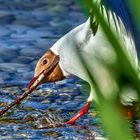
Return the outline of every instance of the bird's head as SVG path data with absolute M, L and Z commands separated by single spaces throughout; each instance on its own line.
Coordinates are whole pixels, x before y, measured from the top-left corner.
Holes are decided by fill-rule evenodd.
M 58 81 L 64 79 L 64 76 L 60 66 L 59 63 L 60 60 L 58 55 L 57 55 L 50 50 L 48 50 L 39 60 L 36 65 L 34 73 L 34 77 L 28 85 L 28 88 L 30 88 L 34 83 L 37 79 L 41 79 L 40 81 L 40 85 L 41 84 L 48 82 L 53 82 Z M 44 76 L 45 75 L 43 78 L 39 78 L 43 72 Z

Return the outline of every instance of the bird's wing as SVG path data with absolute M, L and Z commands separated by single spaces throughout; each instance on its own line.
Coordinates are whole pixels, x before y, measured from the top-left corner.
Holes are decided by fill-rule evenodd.
M 138 65 L 138 61 L 137 52 L 135 48 L 134 38 L 133 31 L 133 23 L 130 16 L 128 8 L 128 6 L 125 0 L 93 0 L 99 7 L 100 11 L 102 15 L 107 21 L 109 26 L 113 27 L 113 29 L 115 29 L 122 40 L 123 41 L 127 51 L 130 57 L 136 64 L 137 67 Z M 92 30 L 94 35 L 96 34 L 96 31 L 98 31 L 98 24 L 94 15 L 94 9 L 91 10 L 90 22 L 90 26 Z
M 131 18 L 129 13 L 128 6 L 125 0 L 101 0 L 101 4 L 103 5 L 108 9 L 112 11 L 118 16 L 119 16 L 125 26 L 126 29 L 132 32 L 133 28 L 132 29 L 132 24 L 133 24 L 131 19 L 129 18 Z
M 114 17 L 114 22 L 115 26 L 119 25 L 121 23 L 119 23 L 120 21 L 119 20 L 120 18 L 123 23 L 126 29 L 126 31 L 131 32 L 132 37 L 133 35 L 133 25 L 130 15 L 128 8 L 128 6 L 125 0 L 93 0 L 99 7 L 102 12 L 103 10 L 106 14 L 108 21 L 109 23 L 111 12 L 112 14 L 113 19 Z M 97 26 L 96 20 L 95 19 L 93 23 L 93 19 L 92 22 L 91 26 L 92 26 L 94 27 L 92 28 L 93 30 L 94 28 L 93 33 L 95 33 Z M 94 11 L 93 9 L 93 13 L 94 15 Z M 117 26 L 116 28 L 118 28 Z
M 133 37 L 133 26 L 130 17 L 126 2 L 124 1 L 126 0 L 91 0 L 92 1 L 96 3 L 100 10 L 100 12 L 105 19 L 108 23 L 108 25 L 112 27 L 117 31 L 121 32 L 122 35 L 125 36 Z M 92 33 L 95 35 L 98 29 L 98 25 L 99 25 L 96 19 L 95 12 L 94 14 L 94 10 L 90 5 L 90 1 L 88 7 L 91 8 L 90 11 L 90 20 L 87 20 L 87 21 L 83 30 L 83 34 L 86 36 L 90 34 L 91 34 L 91 30 L 92 28 Z

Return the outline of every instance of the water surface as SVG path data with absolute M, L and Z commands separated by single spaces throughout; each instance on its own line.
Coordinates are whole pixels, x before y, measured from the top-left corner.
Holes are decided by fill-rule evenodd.
M 86 20 L 79 5 L 73 0 L 9 0 L 0 0 L 0 98 L 0 109 L 1 109 L 13 101 L 26 90 L 26 86 L 27 84 L 33 76 L 33 71 L 36 63 L 40 56 L 46 51 L 61 37 L 69 31 Z M 105 135 L 100 127 L 99 119 L 96 115 L 95 109 L 90 109 L 88 114 L 84 115 L 81 119 L 77 121 L 76 125 L 67 125 L 63 124 L 68 120 L 83 106 L 88 96 L 87 85 L 83 86 L 83 81 L 75 77 L 70 77 L 60 82 L 45 84 L 40 86 L 19 105 L 12 109 L 4 116 L 0 120 L 0 139 L 4 140 L 11 139 L 38 139 L 43 140 L 47 139 L 74 140 L 85 140 L 94 139 L 98 140 L 104 137 Z M 140 129 L 137 124 L 137 129 Z M 139 124 L 139 121 L 136 122 Z
M 52 44 L 62 36 L 73 28 L 82 23 L 86 20 L 85 16 L 82 13 L 80 7 L 76 4 L 74 0 L 66 0 L 68 1 L 60 0 L 20 0 L 0 0 L 0 71 L 0 109 L 1 109 L 13 101 L 26 90 L 26 85 L 33 76 L 33 71 L 36 63 L 39 57 L 50 48 Z M 41 86 L 22 102 L 22 104 L 9 111 L 5 116 L 0 119 L 0 139 L 56 139 L 91 139 L 99 137 L 103 135 L 98 124 L 97 125 L 98 120 L 95 116 L 96 112 L 90 109 L 89 113 L 78 120 L 76 125 L 65 125 L 64 122 L 71 118 L 84 104 L 88 95 L 86 90 L 82 86 L 81 80 L 75 77 L 71 77 L 59 82 L 46 84 Z

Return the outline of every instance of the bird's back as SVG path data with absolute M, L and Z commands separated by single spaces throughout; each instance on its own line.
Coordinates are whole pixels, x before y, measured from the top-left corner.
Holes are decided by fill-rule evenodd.
M 116 55 L 108 40 L 103 32 L 101 27 L 100 24 L 98 25 L 96 33 L 93 33 L 93 29 L 91 27 L 91 23 L 95 23 L 94 22 L 90 22 L 90 17 L 86 22 L 80 25 L 72 30 L 64 36 L 57 42 L 53 45 L 52 49 L 55 53 L 60 55 L 61 63 L 62 66 L 64 70 L 68 73 L 76 75 L 83 79 L 85 79 L 83 69 L 83 67 L 78 57 L 79 57 L 77 53 L 77 52 L 82 54 L 85 58 L 91 60 L 92 58 L 94 62 L 96 58 L 101 57 L 108 63 L 111 59 L 111 63 L 116 60 Z M 130 32 L 124 25 L 121 19 L 113 12 L 109 10 L 108 10 L 104 7 L 103 6 L 101 10 L 103 18 L 105 19 L 109 26 L 114 32 L 118 38 L 129 57 L 132 63 L 136 66 L 138 66 L 138 60 L 134 42 L 132 36 Z
M 87 53 L 92 55 L 93 56 L 94 54 L 102 57 L 107 57 L 107 60 L 113 57 L 113 55 L 115 56 L 111 46 L 102 29 L 99 23 L 97 31 L 94 35 L 92 28 L 91 30 L 91 26 L 90 17 L 84 24 L 82 29 L 74 35 L 71 35 L 76 38 L 74 39 L 76 44 L 81 50 L 85 54 Z M 134 40 L 130 30 L 127 30 L 126 26 L 124 24 L 119 16 L 118 16 L 113 12 L 109 10 L 108 12 L 103 6 L 102 10 L 102 14 L 108 25 L 112 30 L 115 34 L 122 45 L 128 56 L 133 64 L 137 67 L 138 67 L 138 61 L 137 52 L 135 46 Z M 92 27 L 94 27 L 93 25 Z

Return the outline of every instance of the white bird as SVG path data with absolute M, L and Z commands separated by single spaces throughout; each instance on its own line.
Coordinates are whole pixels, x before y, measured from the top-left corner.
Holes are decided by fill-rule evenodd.
M 96 21 L 96 19 L 90 17 L 86 22 L 80 25 L 69 32 L 57 41 L 39 60 L 36 66 L 35 71 L 34 78 L 30 83 L 28 87 L 30 88 L 34 83 L 36 79 L 40 79 L 40 83 L 52 82 L 61 80 L 70 75 L 75 75 L 80 78 L 86 81 L 90 84 L 90 81 L 85 72 L 84 67 L 81 61 L 77 52 L 83 55 L 86 61 L 87 60 L 91 60 L 92 58 L 93 63 L 94 63 L 92 67 L 96 66 L 96 58 L 101 56 L 103 60 L 108 62 L 111 63 L 116 59 L 114 51 L 110 45 L 109 41 L 106 38 L 104 34 L 100 25 Z M 106 9 L 104 5 L 101 5 L 99 2 L 100 6 L 100 10 L 103 16 L 108 23 L 108 24 L 114 31 L 114 32 L 118 37 L 118 39 L 122 44 L 131 61 L 134 66 L 134 67 L 138 67 L 138 62 L 137 53 L 135 48 L 135 44 L 130 30 L 127 30 L 125 24 L 120 17 L 116 14 L 110 9 Z M 96 94 L 91 85 L 91 91 L 86 103 L 84 107 L 74 116 L 67 122 L 65 123 L 70 124 L 72 124 L 80 117 L 88 111 L 91 101 L 94 100 L 95 102 L 98 100 Z M 53 65 L 55 64 L 53 63 L 58 63 L 49 71 L 50 72 L 45 74 L 45 76 L 41 77 L 42 73 Z M 59 55 L 60 60 L 56 59 Z M 54 61 L 57 60 L 58 62 Z

